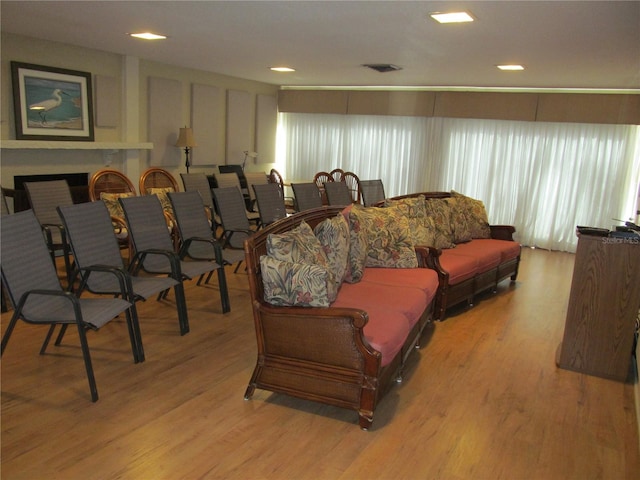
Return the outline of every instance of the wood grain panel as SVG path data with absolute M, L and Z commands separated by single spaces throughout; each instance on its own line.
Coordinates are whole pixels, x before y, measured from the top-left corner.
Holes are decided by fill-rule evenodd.
M 631 124 L 640 125 L 640 95 L 612 94 L 558 94 L 540 94 L 536 120 L 550 122 L 567 122 L 613 124 Z
M 409 91 L 350 91 L 348 99 L 348 114 L 383 115 L 414 116 L 429 117 L 433 115 L 435 96 L 435 92 Z

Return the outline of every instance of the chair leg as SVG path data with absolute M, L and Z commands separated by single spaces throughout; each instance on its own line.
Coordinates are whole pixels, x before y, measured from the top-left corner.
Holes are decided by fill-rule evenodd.
M 81 347 L 87 375 L 91 396 L 92 402 L 96 402 L 99 398 L 94 374 L 87 340 L 85 328 L 81 325 L 77 324 Z
M 39 352 L 40 355 L 44 355 L 44 354 L 57 325 L 55 324 L 51 324 L 47 334 Z
M 234 273 L 237 273 L 240 266 L 243 262 L 241 259 L 236 265 L 235 270 L 234 268 Z
M 1 343 L 0 352 L 0 356 L 3 354 L 10 337 L 17 322 L 19 315 L 18 316 L 19 310 L 16 310 L 12 317 L 3 337 Z
M 137 311 L 135 303 L 132 303 L 131 307 L 125 311 L 125 315 L 130 338 L 131 347 L 134 359 L 134 363 L 139 363 L 145 360 L 141 334 L 140 332 Z
M 174 290 L 176 298 L 176 304 L 178 313 L 178 317 L 180 329 L 180 334 L 184 335 L 188 333 L 190 329 L 189 327 L 188 314 L 186 304 L 186 299 L 184 291 L 184 286 L 182 282 L 180 282 L 174 286 Z
M 57 346 L 59 346 L 66 332 L 66 330 L 68 326 L 68 324 L 62 324 L 61 329 L 58 335 L 54 344 Z
M 230 310 L 230 304 L 227 285 L 225 272 L 223 267 L 217 268 L 218 276 L 218 280 L 221 300 L 223 313 L 228 313 Z

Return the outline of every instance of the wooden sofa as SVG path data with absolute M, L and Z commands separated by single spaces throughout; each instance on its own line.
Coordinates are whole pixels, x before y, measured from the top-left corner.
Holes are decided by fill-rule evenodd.
M 428 247 L 429 253 L 427 264 L 438 272 L 440 284 L 437 295 L 434 317 L 443 321 L 449 308 L 464 302 L 472 306 L 477 295 L 488 290 L 496 292 L 498 283 L 508 278 L 515 282 L 518 272 L 521 247 L 514 239 L 515 227 L 507 225 L 489 225 L 491 239 L 474 239 L 469 242 L 461 243 L 452 248 L 440 248 Z M 448 192 L 422 192 L 394 197 L 378 203 L 378 206 L 398 200 L 424 196 L 427 202 L 433 199 L 451 198 L 452 194 Z
M 256 388 L 282 393 L 357 411 L 361 428 L 367 430 L 371 425 L 376 405 L 394 381 L 399 381 L 407 358 L 418 345 L 422 332 L 432 319 L 432 313 L 439 281 L 436 271 L 426 267 L 429 248 L 416 247 L 420 268 L 406 269 L 384 268 L 366 268 L 360 283 L 343 283 L 335 301 L 328 307 L 275 306 L 265 302 L 260 257 L 267 254 L 267 241 L 270 235 L 287 232 L 299 226 L 303 220 L 312 228 L 325 220 L 341 214 L 342 207 L 322 207 L 296 214 L 268 226 L 247 239 L 244 244 L 257 341 L 257 362 L 245 394 L 245 399 L 250 399 Z

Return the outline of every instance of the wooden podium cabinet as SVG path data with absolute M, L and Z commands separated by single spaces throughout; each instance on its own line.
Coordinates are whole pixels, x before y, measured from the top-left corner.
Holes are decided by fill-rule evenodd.
M 640 308 L 640 244 L 639 240 L 580 235 L 578 243 L 563 339 L 557 353 L 556 363 L 561 368 L 624 382 L 628 377 L 634 339 L 635 324 Z

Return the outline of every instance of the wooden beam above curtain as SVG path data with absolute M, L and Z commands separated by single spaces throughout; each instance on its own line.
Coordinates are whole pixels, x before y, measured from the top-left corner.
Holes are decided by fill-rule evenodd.
M 435 91 L 349 90 L 301 90 L 285 89 L 278 92 L 278 111 L 289 113 L 328 113 L 364 115 L 383 115 L 506 120 L 640 125 L 640 94 L 622 94 L 507 92 Z

